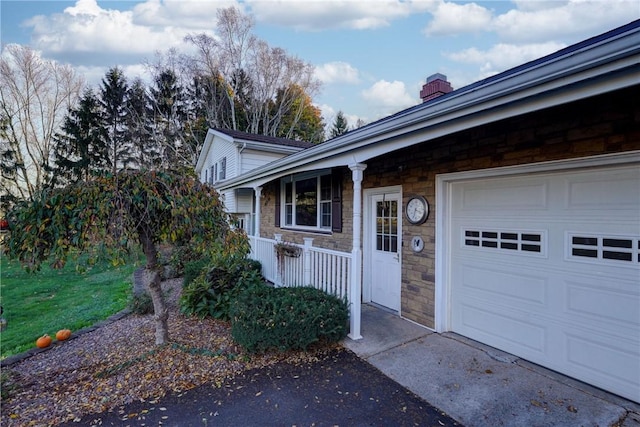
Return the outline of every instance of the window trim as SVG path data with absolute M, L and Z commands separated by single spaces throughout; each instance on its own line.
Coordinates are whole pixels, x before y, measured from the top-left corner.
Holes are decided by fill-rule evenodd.
M 280 218 L 280 228 L 284 229 L 314 232 L 325 234 L 330 234 L 334 230 L 333 217 L 333 204 L 335 196 L 334 194 L 335 190 L 333 184 L 333 175 L 331 169 L 325 169 L 317 171 L 306 172 L 285 177 L 280 180 L 279 192 L 280 198 L 279 214 Z M 316 222 L 316 226 L 297 225 L 295 222 L 296 218 L 296 204 L 295 183 L 299 181 L 307 180 L 315 177 L 316 183 Z M 329 198 L 325 200 L 321 199 L 322 193 L 322 182 L 321 178 L 326 176 L 329 181 L 331 189 L 331 194 Z M 322 207 L 323 203 L 329 205 L 330 213 L 329 218 L 331 223 L 327 226 L 321 226 L 322 222 Z M 290 203 L 287 202 L 286 191 L 287 184 L 291 184 L 292 197 Z M 287 206 L 291 206 L 291 223 L 287 224 Z
M 612 266 L 619 268 L 636 268 L 640 262 L 640 235 L 568 230 L 565 233 L 565 261 Z M 629 241 L 630 247 L 623 247 L 607 244 L 607 240 Z M 615 258 L 615 254 L 622 255 L 629 255 L 630 260 Z M 576 241 L 573 239 L 591 239 L 595 241 L 589 243 Z M 575 253 L 573 251 L 587 251 L 594 253 L 590 255 Z
M 463 250 L 477 251 L 487 253 L 498 253 L 506 255 L 523 256 L 541 258 L 547 258 L 548 244 L 548 230 L 544 229 L 531 229 L 509 228 L 473 226 L 462 225 L 459 232 L 460 239 L 459 246 Z M 537 236 L 539 240 L 527 238 L 529 235 L 533 237 Z M 477 233 L 477 235 L 471 235 L 467 233 Z

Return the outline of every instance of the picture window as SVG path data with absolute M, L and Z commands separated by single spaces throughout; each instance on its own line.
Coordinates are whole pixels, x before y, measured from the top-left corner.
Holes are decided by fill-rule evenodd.
M 288 180 L 283 180 L 281 191 L 282 191 L 284 226 L 310 229 L 331 230 L 332 224 L 332 186 L 330 174 L 320 174 L 312 175 L 307 174 L 291 178 Z

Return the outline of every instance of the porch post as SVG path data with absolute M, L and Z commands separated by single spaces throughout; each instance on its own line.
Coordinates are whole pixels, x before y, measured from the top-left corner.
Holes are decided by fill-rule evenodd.
M 308 238 L 303 238 L 304 243 L 303 254 L 303 286 L 311 286 L 311 254 L 310 249 L 313 245 L 313 238 Z
M 259 186 L 254 188 L 255 198 L 255 211 L 254 226 L 254 230 L 253 235 L 260 238 L 260 230 L 261 208 L 261 202 L 260 204 L 262 187 Z
M 350 332 L 348 335 L 351 339 L 356 340 L 361 339 L 361 297 L 362 275 L 362 250 L 361 246 L 362 220 L 362 186 L 363 172 L 368 165 L 361 163 L 356 163 L 348 166 L 352 170 L 353 192 L 353 222 L 352 253 L 352 265 L 350 287 L 349 292 L 350 314 Z

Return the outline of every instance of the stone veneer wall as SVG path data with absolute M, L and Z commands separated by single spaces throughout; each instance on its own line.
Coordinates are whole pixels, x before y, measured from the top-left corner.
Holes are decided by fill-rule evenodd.
M 342 233 L 327 233 L 295 231 L 280 228 L 275 226 L 275 190 L 280 187 L 273 182 L 263 187 L 261 202 L 261 214 L 262 218 L 261 225 L 261 237 L 274 239 L 274 234 L 279 233 L 283 235 L 283 240 L 299 244 L 303 244 L 303 238 L 310 237 L 314 239 L 313 245 L 322 248 L 346 252 L 351 252 L 352 224 L 353 211 L 352 207 L 353 193 L 353 186 L 351 178 L 351 170 L 346 167 L 342 168 L 336 168 L 333 173 L 338 173 L 342 175 Z
M 403 206 L 411 195 L 422 195 L 430 202 L 430 215 L 425 224 L 415 226 L 403 220 L 403 234 L 401 310 L 403 316 L 427 327 L 434 328 L 435 260 L 435 178 L 437 174 L 491 168 L 636 150 L 640 149 L 640 86 L 584 101 L 579 101 L 545 111 L 504 120 L 487 126 L 466 130 L 450 136 L 426 142 L 367 161 L 367 168 L 364 172 L 363 189 L 397 185 L 402 185 Z M 343 232 L 326 235 L 285 231 L 274 227 L 274 185 L 263 189 L 261 236 L 273 238 L 274 232 L 282 233 L 286 240 L 302 243 L 302 237 L 314 237 L 314 245 L 344 251 L 351 251 L 352 212 L 351 207 L 352 194 L 351 171 L 345 167 L 343 191 Z M 410 239 L 417 234 L 423 238 L 426 246 L 421 253 L 415 254 L 410 250 Z

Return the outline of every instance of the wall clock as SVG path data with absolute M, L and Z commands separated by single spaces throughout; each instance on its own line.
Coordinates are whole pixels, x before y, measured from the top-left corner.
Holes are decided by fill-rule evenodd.
M 418 196 L 412 196 L 408 201 L 406 205 L 405 214 L 409 222 L 415 225 L 424 223 L 428 217 L 429 213 L 429 206 L 427 201 L 424 197 Z

